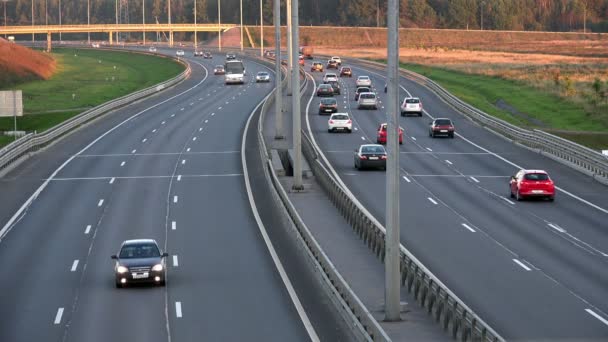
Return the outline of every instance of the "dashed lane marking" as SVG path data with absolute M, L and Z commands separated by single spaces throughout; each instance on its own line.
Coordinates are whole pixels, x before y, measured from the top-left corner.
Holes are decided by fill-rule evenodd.
M 60 307 L 57 312 L 55 317 L 54 324 L 57 325 L 61 323 L 62 316 L 64 311 L 64 308 Z
M 79 262 L 79 260 L 75 259 L 77 260 L 74 260 L 72 265 L 71 268 L 71 272 L 75 272 L 77 269 Z
M 109 182 L 109 184 L 113 184 L 115 180 L 115 177 L 112 177 Z
M 460 224 L 465 228 L 474 233 L 475 233 L 475 230 L 465 223 Z
M 173 199 L 173 202 L 176 203 L 178 202 L 178 197 L 176 194 Z
M 98 203 L 98 207 L 101 207 L 103 205 L 104 201 L 104 199 L 100 199 Z
M 531 268 L 530 268 L 520 261 L 516 259 L 513 259 L 514 262 L 527 271 L 531 271 Z
M 87 227 L 85 229 L 84 234 L 88 235 L 89 234 L 92 227 L 91 225 L 87 225 Z
M 176 312 L 176 316 L 177 318 L 181 318 L 182 316 L 182 307 L 181 302 L 176 302 L 175 304 Z

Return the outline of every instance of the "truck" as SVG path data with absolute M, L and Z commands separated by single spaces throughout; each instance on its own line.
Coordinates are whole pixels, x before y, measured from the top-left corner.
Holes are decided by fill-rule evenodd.
M 310 46 L 303 46 L 301 47 L 300 48 L 300 54 L 306 59 L 313 59 L 313 48 Z
M 227 60 L 224 65 L 225 71 L 225 84 L 241 84 L 245 83 L 246 70 L 243 63 L 239 60 L 234 59 L 232 60 Z

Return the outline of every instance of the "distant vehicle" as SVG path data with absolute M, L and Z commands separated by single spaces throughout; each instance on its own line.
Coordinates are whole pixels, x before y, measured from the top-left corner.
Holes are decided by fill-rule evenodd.
M 378 127 L 377 134 L 377 143 L 380 144 L 386 144 L 387 142 L 388 133 L 387 128 L 387 123 L 383 123 Z M 404 131 L 402 127 L 399 127 L 399 144 L 403 144 L 403 133 Z
M 275 51 L 270 50 L 264 55 L 268 58 L 275 58 Z
M 321 99 L 319 107 L 319 111 L 318 113 L 319 115 L 326 114 L 330 113 L 329 114 L 337 112 L 338 108 L 336 99 L 332 97 L 333 98 L 327 98 Z
M 371 92 L 364 92 L 366 93 L 361 93 L 359 96 L 358 103 L 358 107 L 359 109 L 363 109 L 368 108 L 377 109 L 378 107 L 377 97 L 375 93 Z
M 169 255 L 161 252 L 156 241 L 152 239 L 138 239 L 136 240 L 126 240 L 121 245 L 118 254 L 110 256 L 115 262 L 114 270 L 115 274 L 115 284 L 117 288 L 133 283 L 144 282 L 164 286 L 166 277 L 164 259 Z
M 311 72 L 317 71 L 322 72 L 324 71 L 324 67 L 322 63 L 320 62 L 313 62 L 311 68 Z
M 403 101 L 401 105 L 401 116 L 405 116 L 409 114 L 414 114 L 419 116 L 423 116 L 422 115 L 423 108 L 422 103 L 419 98 L 415 97 L 406 97 Z
M 354 168 L 361 170 L 367 168 L 380 168 L 386 170 L 387 153 L 385 149 L 382 145 L 376 144 L 364 144 L 355 150 L 354 159 Z
M 95 48 L 100 48 L 100 44 L 98 43 L 92 43 L 92 47 Z
M 522 169 L 510 178 L 510 197 L 515 198 L 520 201 L 526 198 L 534 197 L 537 198 L 545 198 L 553 202 L 555 198 L 555 186 L 553 182 L 546 171 L 542 170 L 524 170 Z
M 333 89 L 334 93 L 334 95 L 340 95 L 341 93 L 341 88 L 339 83 L 336 79 L 336 81 L 332 80 L 330 80 L 324 83 L 331 85 Z
M 358 76 L 358 77 L 355 83 L 356 83 L 356 87 L 371 87 L 372 83 L 370 77 L 368 76 Z
M 310 46 L 303 46 L 301 47 L 300 48 L 300 52 L 305 59 L 313 59 L 313 48 Z
M 245 67 L 242 61 L 234 59 L 226 61 L 224 65 L 225 73 L 225 84 L 241 84 L 245 83 L 245 79 L 246 71 Z
M 203 54 L 203 58 L 206 59 L 212 59 L 213 57 L 211 53 L 209 52 L 204 52 Z
M 352 130 L 352 121 L 347 113 L 335 113 L 330 116 L 328 123 L 328 133 L 339 131 L 345 131 L 351 134 Z
M 325 74 L 322 80 L 323 80 L 323 82 L 333 81 L 337 81 L 338 79 L 337 75 L 334 73 L 329 73 L 329 72 Z
M 269 73 L 264 71 L 261 71 L 257 73 L 256 78 L 256 83 L 261 82 L 270 82 L 270 77 Z
M 331 85 L 327 84 L 320 84 L 316 92 L 317 96 L 333 96 L 334 92 L 334 91 Z
M 149 52 L 156 52 L 157 50 L 154 46 L 150 46 L 152 47 L 149 47 Z
M 299 56 L 298 63 L 300 66 L 304 66 L 305 64 L 304 58 L 303 56 Z
M 184 56 L 185 54 L 183 50 L 177 50 L 176 52 L 176 56 Z
M 434 138 L 438 135 L 444 135 L 450 138 L 454 138 L 455 127 L 450 119 L 444 118 L 438 118 L 430 122 L 429 135 L 430 137 Z
M 195 50 L 193 54 L 196 57 L 201 57 L 203 56 L 203 52 L 199 50 Z
M 339 65 L 336 61 L 330 59 L 327 63 L 327 69 L 338 69 Z
M 342 63 L 342 62 L 340 57 L 336 56 L 332 56 L 334 57 L 331 57 L 331 60 L 336 62 L 340 67 Z
M 340 75 L 341 77 L 343 76 L 352 77 L 352 69 L 349 67 L 341 67 L 340 71 Z
M 236 55 L 233 53 L 227 53 L 226 56 L 226 60 L 234 60 L 236 59 Z
M 354 99 L 356 101 L 358 101 L 359 97 L 360 94 L 366 92 L 371 92 L 371 89 L 367 87 L 358 87 L 357 89 L 356 87 Z
M 223 75 L 225 74 L 225 70 L 224 66 L 220 65 L 216 65 L 214 68 L 214 75 Z

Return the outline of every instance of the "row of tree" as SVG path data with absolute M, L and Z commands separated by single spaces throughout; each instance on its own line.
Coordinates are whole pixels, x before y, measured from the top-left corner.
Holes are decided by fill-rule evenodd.
M 608 32 L 608 0 L 400 0 L 401 26 L 406 27 L 505 30 L 564 31 L 581 31 L 585 29 L 600 32 Z M 262 5 L 265 25 L 272 25 L 273 0 L 87 0 L 72 1 L 66 0 L 1 0 L 6 8 L 6 20 L 8 25 L 32 25 L 32 11 L 35 24 L 58 24 L 60 16 L 62 24 L 84 24 L 89 19 L 91 23 L 139 23 L 143 21 L 164 23 L 168 21 L 167 8 L 171 2 L 171 22 L 193 22 L 195 1 L 197 8 L 197 21 L 215 23 L 218 19 L 218 5 L 221 1 L 221 21 L 228 23 L 240 23 L 240 3 L 243 7 L 243 22 L 250 25 L 259 24 L 260 4 Z M 385 26 L 386 10 L 386 0 L 299 0 L 301 25 L 372 26 Z M 281 0 L 284 12 L 285 0 Z

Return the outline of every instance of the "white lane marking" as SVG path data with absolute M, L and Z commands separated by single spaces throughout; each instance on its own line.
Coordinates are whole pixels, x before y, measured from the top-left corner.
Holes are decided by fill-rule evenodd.
M 145 143 L 147 140 L 147 138 L 144 138 L 142 141 L 142 143 Z
M 205 120 L 204 123 L 208 123 L 208 120 Z
M 178 257 L 177 255 L 173 255 L 173 267 L 177 267 L 179 266 Z
M 162 120 L 161 125 L 163 125 L 167 122 L 163 121 Z
M 471 178 L 474 182 L 479 183 L 480 181 L 475 178 L 476 177 L 470 176 L 470 180 Z
M 157 129 L 155 129 L 151 132 L 156 133 Z
M 176 302 L 175 304 L 176 312 L 176 316 L 177 318 L 181 318 L 182 316 L 182 307 L 181 302 Z
M 197 137 L 193 137 L 192 140 L 195 141 L 197 140 Z
M 438 204 L 433 198 L 429 197 L 428 196 L 428 200 L 434 204 L 437 205 Z
M 134 154 L 138 151 L 135 149 L 130 152 L 133 154 Z
M 412 136 L 411 139 L 415 141 L 418 140 L 416 138 Z
M 62 316 L 64 311 L 64 308 L 60 307 L 57 312 L 55 317 L 54 324 L 57 325 L 61 323 Z
M 230 103 L 229 102 L 225 102 L 226 105 Z
M 203 128 L 201 126 L 199 129 L 199 132 L 202 131 Z
M 595 313 L 593 310 L 589 309 L 585 309 L 585 311 L 599 320 L 606 325 L 608 325 L 608 320 L 607 320 L 599 315 L 600 314 Z
M 237 98 L 234 96 L 231 98 L 234 100 Z
M 516 205 L 514 204 L 516 203 L 510 200 L 505 197 L 503 197 L 501 196 L 500 198 L 512 205 Z
M 216 113 L 211 113 L 211 116 L 214 116 L 215 114 Z
M 92 227 L 91 225 L 87 225 L 86 230 L 85 228 L 84 234 L 88 234 L 87 235 L 89 234 Z
M 115 180 L 115 177 L 112 177 L 109 182 L 109 184 L 113 184 Z
M 172 221 L 172 230 L 176 230 L 176 221 Z
M 228 177 L 243 176 L 243 173 L 227 173 L 225 174 L 194 174 L 184 175 L 184 177 L 192 178 L 201 177 Z M 71 181 L 94 180 L 99 180 L 108 179 L 111 177 L 92 177 L 70 178 L 63 178 L 57 177 L 48 181 Z M 157 179 L 174 178 L 174 175 L 160 175 L 158 176 L 132 176 L 116 177 L 116 179 Z
M 405 176 L 403 176 L 403 179 L 409 183 L 411 183 L 411 180 Z
M 169 117 L 175 117 L 175 114 L 173 114 Z M 182 110 L 183 110 L 183 109 L 182 108 Z
M 185 108 L 181 108 L 180 111 L 184 111 Z
M 465 223 L 462 223 L 461 225 L 470 231 L 474 233 L 475 231 L 475 230 Z
M 203 99 L 204 98 L 199 98 L 199 101 L 202 101 Z
M 178 202 L 178 197 L 176 194 L 173 199 L 173 202 L 176 203 Z
M 565 231 L 566 230 L 562 228 L 557 225 L 550 223 L 549 222 L 548 226 L 556 230 L 561 233 L 564 233 Z
M 186 152 L 190 152 L 191 148 L 187 148 Z
M 453 164 L 451 161 L 447 160 L 445 160 L 446 163 L 450 165 L 454 165 Z
M 183 176 L 179 175 L 178 174 L 177 181 L 181 181 L 181 177 Z
M 75 272 L 77 269 L 79 262 L 79 261 L 77 258 L 73 263 L 71 267 L 71 272 Z
M 103 205 L 104 201 L 104 199 L 100 199 L 98 203 L 98 207 L 101 207 Z
M 531 269 L 520 261 L 516 259 L 511 259 L 520 266 L 527 271 L 531 271 Z
M 120 165 L 121 167 L 125 165 L 127 163 L 124 161 L 122 161 Z
M 181 163 L 183 166 L 186 162 L 185 158 L 184 161 L 183 159 Z
M 365 140 L 365 137 L 361 137 L 362 140 Z
M 221 105 L 219 108 L 218 106 L 218 110 L 221 110 L 222 109 Z
M 195 103 L 190 103 L 190 106 L 193 106 L 194 104 Z
M 356 127 L 353 128 L 355 129 L 353 130 L 358 131 L 358 128 Z
M 427 147 L 426 149 L 430 152 L 434 151 L 432 149 Z

